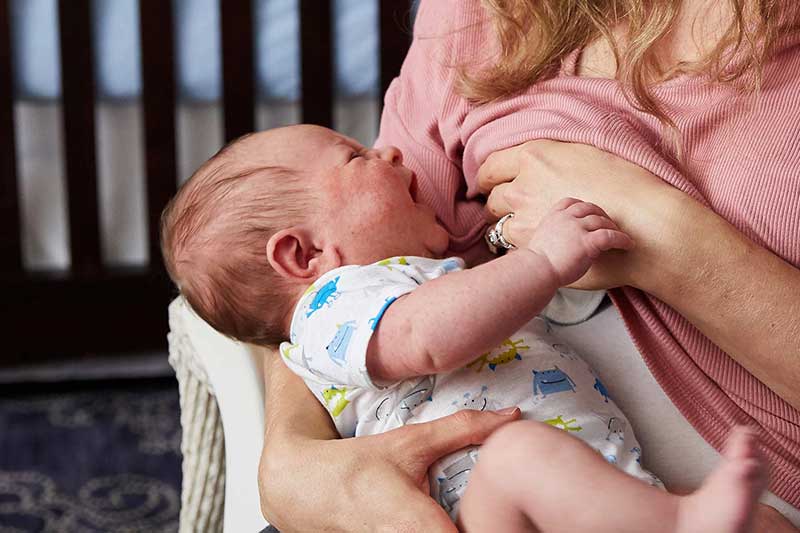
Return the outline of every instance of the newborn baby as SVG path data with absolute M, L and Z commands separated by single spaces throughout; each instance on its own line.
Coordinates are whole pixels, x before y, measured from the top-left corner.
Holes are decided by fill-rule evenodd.
M 431 493 L 463 530 L 544 531 L 746 531 L 765 476 L 752 432 L 741 427 L 731 436 L 724 461 L 699 491 L 685 497 L 663 491 L 658 480 L 640 466 L 641 450 L 629 424 L 598 377 L 573 351 L 550 336 L 547 322 L 537 316 L 559 288 L 580 278 L 603 251 L 630 248 L 634 244 L 598 206 L 563 198 L 535 228 L 521 217 L 510 219 L 505 226 L 532 237 L 510 253 L 468 270 L 460 258 L 446 258 L 449 237 L 429 206 L 416 202 L 416 180 L 397 149 L 368 150 L 353 140 L 318 126 L 293 126 L 242 137 L 214 156 L 184 185 L 162 215 L 162 248 L 169 273 L 193 308 L 218 331 L 244 341 L 280 347 L 283 360 L 307 385 L 329 412 L 342 438 L 382 432 L 402 425 L 427 421 L 464 409 L 497 409 L 509 404 L 520 407 L 523 419 L 500 428 L 481 448 L 471 447 L 440 459 L 429 471 Z

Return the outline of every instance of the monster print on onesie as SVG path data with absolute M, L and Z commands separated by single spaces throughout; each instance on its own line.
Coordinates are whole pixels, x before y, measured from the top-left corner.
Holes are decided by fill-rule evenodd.
M 345 266 L 327 273 L 317 280 L 300 300 L 294 312 L 290 334 L 292 342 L 281 345 L 282 360 L 302 378 L 331 416 L 342 437 L 381 433 L 403 425 L 430 421 L 464 409 L 493 410 L 510 405 L 519 405 L 523 418 L 546 423 L 584 441 L 618 468 L 648 483 L 660 483 L 640 466 L 641 449 L 624 415 L 614 403 L 599 378 L 576 353 L 553 336 L 545 319 L 535 318 L 496 348 L 477 357 L 462 369 L 433 376 L 421 376 L 392 383 L 373 383 L 366 367 L 367 347 L 372 334 L 386 311 L 396 300 L 426 282 L 464 268 L 463 260 L 456 258 L 437 260 L 414 257 L 399 257 L 364 266 Z M 432 465 L 429 474 L 431 494 L 454 519 L 471 472 L 479 456 L 479 447 L 471 447 L 444 457 Z

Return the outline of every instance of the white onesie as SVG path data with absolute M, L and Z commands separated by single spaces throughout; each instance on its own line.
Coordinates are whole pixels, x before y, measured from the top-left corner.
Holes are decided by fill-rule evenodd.
M 585 362 L 568 347 L 549 336 L 550 327 L 544 318 L 535 318 L 493 350 L 483 354 L 464 367 L 449 373 L 417 377 L 382 386 L 373 382 L 366 369 L 366 353 L 371 336 L 386 309 L 399 297 L 410 292 L 423 283 L 465 267 L 460 258 L 437 260 L 414 257 L 396 257 L 365 266 L 345 266 L 326 273 L 309 288 L 298 303 L 293 316 L 289 342 L 282 343 L 280 351 L 288 367 L 300 376 L 331 415 L 341 436 L 348 437 L 379 433 L 410 423 L 430 421 L 462 409 L 491 410 L 516 405 L 522 410 L 523 418 L 545 422 L 585 441 L 618 468 L 649 483 L 661 486 L 660 480 L 640 467 L 641 449 L 625 416 L 614 403 L 605 387 Z M 470 447 L 442 458 L 430 469 L 431 495 L 455 518 L 459 502 L 480 447 Z M 464 313 L 480 313 L 481 308 L 464 309 Z M 568 465 L 564 465 L 566 475 L 575 476 Z

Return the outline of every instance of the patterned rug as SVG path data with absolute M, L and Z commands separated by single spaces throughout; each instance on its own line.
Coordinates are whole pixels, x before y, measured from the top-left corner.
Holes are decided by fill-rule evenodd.
M 21 391 L 19 387 L 3 387 L 0 393 L 0 532 L 82 533 L 87 532 L 172 532 L 178 529 L 181 474 L 179 408 L 177 384 L 173 378 L 114 383 L 48 386 L 36 385 L 40 392 Z

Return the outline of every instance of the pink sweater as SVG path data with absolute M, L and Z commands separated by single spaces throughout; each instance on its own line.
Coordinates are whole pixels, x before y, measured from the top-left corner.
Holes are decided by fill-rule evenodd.
M 731 87 L 707 84 L 699 77 L 682 76 L 658 85 L 654 91 L 683 134 L 685 168 L 682 173 L 672 166 L 659 146 L 660 126 L 656 119 L 632 108 L 614 80 L 574 76 L 576 53 L 565 63 L 559 75 L 503 102 L 474 107 L 459 96 L 454 86 L 456 75 L 451 67 L 482 55 L 495 39 L 478 0 L 423 0 L 415 25 L 415 38 L 401 72 L 388 89 L 378 145 L 394 144 L 403 151 L 405 163 L 419 176 L 421 197 L 433 207 L 451 233 L 454 250 L 464 250 L 481 238 L 484 227 L 482 204 L 475 199 L 476 173 L 481 163 L 494 151 L 539 138 L 590 144 L 618 155 L 645 168 L 704 204 L 733 224 L 742 234 L 796 266 L 800 266 L 800 47 L 800 42 L 784 43 L 766 68 L 761 98 L 755 106 Z M 676 312 L 657 299 L 635 289 L 625 288 L 610 292 L 635 343 L 657 381 L 686 418 L 709 443 L 719 450 L 732 424 L 752 421 L 759 425 L 772 471 L 771 490 L 796 507 L 800 507 L 800 414 L 729 357 Z

